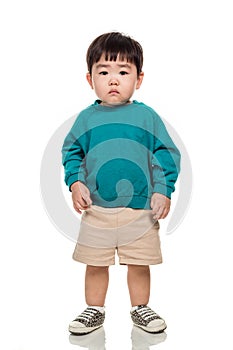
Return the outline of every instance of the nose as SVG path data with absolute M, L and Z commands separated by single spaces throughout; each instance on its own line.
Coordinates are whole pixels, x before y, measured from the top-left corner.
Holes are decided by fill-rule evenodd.
M 119 84 L 118 79 L 117 81 L 116 77 L 112 76 L 109 80 L 109 85 L 111 86 L 115 85 L 118 86 Z

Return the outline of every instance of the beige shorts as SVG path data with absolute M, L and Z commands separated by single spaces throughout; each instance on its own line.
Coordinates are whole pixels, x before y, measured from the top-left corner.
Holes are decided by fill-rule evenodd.
M 81 224 L 76 246 L 73 255 L 74 260 L 93 266 L 107 266 L 115 264 L 115 253 L 117 252 L 120 264 L 151 265 L 162 263 L 162 258 L 160 246 L 159 229 L 159 222 L 153 220 L 152 214 L 151 210 L 124 208 L 126 207 L 116 208 L 105 208 L 92 205 L 89 209 L 84 212 L 82 216 Z

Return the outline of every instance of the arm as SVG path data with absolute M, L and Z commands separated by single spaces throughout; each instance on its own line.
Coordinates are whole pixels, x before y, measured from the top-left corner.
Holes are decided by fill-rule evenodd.
M 62 162 L 65 169 L 65 182 L 69 187 L 69 188 L 72 193 L 72 197 L 74 209 L 80 214 L 82 213 L 81 210 L 87 209 L 92 203 L 90 196 L 90 192 L 88 188 L 84 185 L 86 176 L 85 163 L 85 154 L 78 140 L 74 136 L 74 134 L 71 129 L 70 133 L 66 136 L 62 149 Z
M 79 181 L 81 181 L 85 183 L 86 174 L 85 167 L 85 154 L 78 140 L 74 135 L 72 128 L 71 130 L 66 137 L 63 144 L 62 151 L 62 163 L 64 167 L 65 173 L 65 181 L 66 185 L 68 185 L 70 190 L 71 190 L 71 186 L 74 182 Z
M 165 218 L 168 214 L 170 209 L 171 200 L 171 194 L 175 189 L 175 183 L 177 179 L 180 169 L 180 153 L 168 133 L 161 119 L 158 116 L 156 122 L 156 127 L 155 142 L 152 163 L 153 185 L 153 194 L 151 200 L 151 204 L 152 212 L 154 215 L 154 219 L 161 219 Z

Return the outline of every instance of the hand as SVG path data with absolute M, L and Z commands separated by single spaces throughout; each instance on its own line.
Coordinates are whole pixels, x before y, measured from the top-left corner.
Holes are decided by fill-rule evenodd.
M 152 196 L 150 205 L 151 205 L 153 217 L 154 220 L 164 219 L 168 214 L 170 210 L 171 200 L 167 197 L 166 196 L 159 193 L 154 193 Z
M 80 214 L 83 212 L 80 210 L 86 210 L 92 203 L 92 201 L 90 197 L 90 192 L 89 190 L 82 182 L 78 181 L 71 185 L 72 196 L 73 204 L 74 209 Z

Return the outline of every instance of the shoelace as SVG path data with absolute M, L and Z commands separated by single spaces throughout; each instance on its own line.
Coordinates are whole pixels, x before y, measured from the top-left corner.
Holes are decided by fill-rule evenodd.
M 144 307 L 140 307 L 136 310 L 139 315 L 144 319 L 147 321 L 147 320 L 152 319 L 160 318 L 151 308 L 147 306 L 142 306 Z
M 97 312 L 98 311 L 92 308 L 88 308 L 84 310 L 75 320 L 79 320 L 81 319 L 88 320 L 92 318 Z

